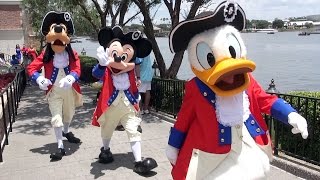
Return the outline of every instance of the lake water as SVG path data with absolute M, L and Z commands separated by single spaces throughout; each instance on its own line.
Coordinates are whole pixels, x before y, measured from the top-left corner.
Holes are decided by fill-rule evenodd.
M 283 93 L 296 90 L 315 91 L 320 91 L 320 35 L 315 34 L 308 36 L 298 36 L 298 32 L 280 32 L 275 34 L 257 33 L 241 33 L 248 51 L 247 58 L 254 61 L 256 63 L 257 67 L 253 73 L 255 77 L 260 83 L 262 87 L 266 89 L 271 79 L 275 79 L 276 88 Z M 80 54 L 81 50 L 84 48 L 88 56 L 96 57 L 96 50 L 99 45 L 97 41 L 92 41 L 81 38 L 82 43 L 73 43 L 72 46 Z M 157 40 L 168 68 L 172 60 L 173 56 L 169 49 L 168 42 L 168 38 L 158 38 Z M 190 68 L 186 53 L 178 74 L 178 78 L 186 80 L 194 77 L 194 75 Z

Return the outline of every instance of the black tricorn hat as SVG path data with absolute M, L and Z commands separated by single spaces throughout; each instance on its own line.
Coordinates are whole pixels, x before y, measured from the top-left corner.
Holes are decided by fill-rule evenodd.
M 205 31 L 211 29 L 224 25 L 228 24 L 233 26 L 240 31 L 244 29 L 246 21 L 246 17 L 244 12 L 242 8 L 236 3 L 231 2 L 227 1 L 223 1 L 213 12 L 209 11 L 201 13 L 193 19 L 183 21 L 174 27 L 170 33 L 169 40 L 169 44 L 171 52 L 178 52 L 184 50 L 186 50 L 189 42 L 195 35 Z
M 49 11 L 45 16 L 42 22 L 41 29 L 41 33 L 45 36 L 47 35 L 50 29 L 50 27 L 53 23 L 60 24 L 62 23 L 63 24 L 67 27 L 67 34 L 71 34 L 70 35 L 74 34 L 74 27 L 73 22 L 71 16 L 68 12 L 61 12 Z
M 103 28 L 99 31 L 98 36 L 98 40 L 100 45 L 105 47 L 106 48 L 113 40 L 117 39 L 121 41 L 121 44 L 129 44 L 133 46 L 134 48 L 136 57 L 141 58 L 143 58 L 147 56 L 151 53 L 152 47 L 152 46 L 151 42 L 147 39 L 142 37 L 142 35 L 140 31 L 129 32 L 125 34 L 123 32 L 122 28 L 119 26 L 114 26 L 112 29 L 108 27 Z

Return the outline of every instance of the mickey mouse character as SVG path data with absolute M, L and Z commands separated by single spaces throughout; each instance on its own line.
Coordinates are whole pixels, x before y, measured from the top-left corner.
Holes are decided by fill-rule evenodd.
M 141 174 L 146 173 L 155 168 L 157 164 L 155 160 L 151 158 L 141 158 L 141 132 L 139 132 L 139 127 L 141 120 L 137 115 L 139 111 L 138 103 L 140 98 L 136 84 L 136 80 L 134 72 L 135 65 L 134 61 L 136 57 L 143 58 L 150 54 L 152 47 L 150 42 L 146 39 L 142 37 L 140 31 L 131 32 L 124 34 L 121 27 L 117 26 L 113 28 L 104 28 L 99 31 L 98 39 L 101 46 L 97 49 L 97 54 L 99 62 L 93 69 L 93 75 L 103 81 L 102 89 L 98 101 L 93 117 L 92 124 L 101 127 L 101 134 L 103 146 L 99 155 L 99 163 L 111 163 L 114 159 L 109 147 L 110 141 L 115 128 L 120 121 L 127 133 L 135 160 L 134 171 Z
M 196 76 L 186 84 L 184 100 L 173 128 L 171 129 L 166 153 L 169 160 L 173 165 L 172 174 L 174 180 L 190 179 L 265 179 L 270 168 L 269 162 L 272 157 L 271 141 L 266 122 L 261 113 L 270 114 L 281 122 L 293 126 L 292 133 L 301 133 L 303 138 L 307 138 L 308 134 L 306 120 L 301 116 L 287 103 L 282 99 L 266 93 L 250 73 L 255 70 L 255 62 L 246 59 L 246 48 L 239 32 L 245 27 L 246 18 L 243 9 L 235 3 L 223 1 L 214 12 L 203 12 L 191 20 L 182 21 L 170 32 L 170 47 L 173 52 L 187 50 L 191 68 Z
M 52 116 L 51 123 L 54 129 L 54 130 L 58 144 L 58 151 L 50 155 L 51 160 L 61 160 L 66 153 L 63 144 L 62 137 L 66 137 L 70 143 L 80 143 L 80 138 L 75 137 L 73 133 L 69 131 L 69 127 L 75 112 L 75 108 L 82 105 L 82 97 L 79 84 L 77 82 L 80 76 L 80 60 L 76 52 L 72 50 L 70 43 L 70 37 L 68 36 L 74 34 L 74 26 L 70 14 L 67 12 L 58 12 L 50 11 L 45 16 L 42 23 L 41 30 L 42 33 L 46 38 L 47 45 L 45 50 L 27 67 L 28 73 L 31 77 L 32 81 L 38 84 L 41 89 L 46 91 L 46 97 L 48 101 L 50 111 Z M 44 76 L 38 72 L 44 66 Z

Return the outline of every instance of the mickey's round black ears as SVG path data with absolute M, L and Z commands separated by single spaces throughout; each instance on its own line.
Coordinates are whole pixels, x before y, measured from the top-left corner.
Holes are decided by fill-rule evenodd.
M 129 32 L 125 34 L 124 34 L 122 29 L 120 26 L 116 26 L 112 28 L 112 29 L 108 27 L 103 28 L 99 31 L 98 36 L 98 40 L 100 45 L 106 48 L 107 48 L 108 44 L 114 39 L 120 39 L 118 40 L 123 42 L 121 43 L 126 43 L 133 44 L 135 47 L 135 53 L 137 57 L 142 58 L 146 57 L 147 56 L 151 53 L 152 47 L 152 46 L 151 42 L 147 39 L 142 37 L 140 31 Z

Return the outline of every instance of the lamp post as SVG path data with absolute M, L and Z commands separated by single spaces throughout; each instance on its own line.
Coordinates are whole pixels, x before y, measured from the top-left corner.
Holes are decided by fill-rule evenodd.
M 152 67 L 154 70 L 154 76 L 157 76 L 157 72 L 156 72 L 158 67 L 158 63 L 157 65 L 156 60 L 154 60 L 154 62 L 152 66 Z
M 268 90 L 267 88 L 266 92 L 272 94 L 276 94 L 280 93 L 276 88 L 274 83 L 274 79 L 272 79 L 270 84 L 269 85 Z
M 86 54 L 86 52 L 84 48 L 83 48 L 81 52 L 81 55 L 85 56 Z

